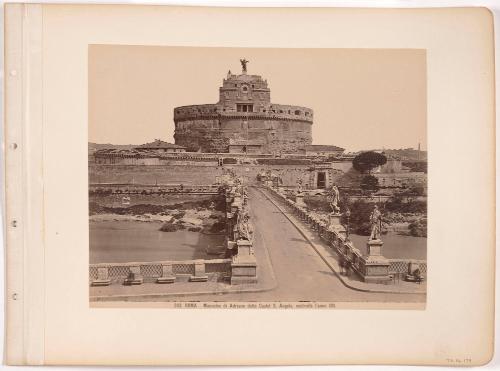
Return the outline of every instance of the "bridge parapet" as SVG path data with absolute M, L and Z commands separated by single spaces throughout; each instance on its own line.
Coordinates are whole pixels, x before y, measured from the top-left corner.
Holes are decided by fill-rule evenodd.
M 254 251 L 253 243 L 254 231 L 248 207 L 248 201 L 247 186 L 243 184 L 243 179 L 236 177 L 234 173 L 229 172 L 218 180 L 225 190 L 226 200 L 227 230 L 227 255 L 232 257 L 232 267 L 231 284 L 248 284 L 257 282 L 257 263 Z
M 167 261 L 143 262 L 113 263 L 89 264 L 89 283 L 93 286 L 104 286 L 112 284 L 130 284 L 153 283 L 171 283 L 177 281 L 190 281 L 195 282 L 211 280 L 211 281 L 226 280 L 231 274 L 231 259 L 211 259 L 205 260 Z

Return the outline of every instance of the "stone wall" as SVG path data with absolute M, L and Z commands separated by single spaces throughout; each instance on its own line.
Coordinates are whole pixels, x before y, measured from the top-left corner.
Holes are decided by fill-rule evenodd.
M 310 174 L 314 172 L 309 165 L 231 165 L 217 166 L 216 164 L 208 163 L 204 166 L 185 166 L 173 165 L 151 166 L 131 165 L 127 166 L 121 165 L 111 165 L 89 164 L 89 183 L 161 184 L 194 184 L 192 185 L 212 184 L 217 181 L 217 177 L 223 175 L 226 169 L 231 169 L 236 175 L 244 178 L 251 184 L 257 183 L 257 175 L 264 172 L 269 171 L 280 176 L 283 181 L 283 187 L 296 187 L 299 179 L 303 181 L 306 187 L 310 178 Z M 342 176 L 342 172 L 332 170 L 330 177 L 331 182 L 336 182 L 338 178 Z
M 174 112 L 175 132 L 174 137 L 175 143 L 186 147 L 188 151 L 194 152 L 199 151 L 212 153 L 217 152 L 222 153 L 229 152 L 229 140 L 256 142 L 262 143 L 260 153 L 290 153 L 305 152 L 305 146 L 312 144 L 312 127 L 313 111 L 305 107 L 282 105 L 273 105 L 264 112 L 221 112 L 221 107 L 217 105 L 199 105 L 176 108 Z
M 210 166 L 178 166 L 174 165 L 156 166 L 146 166 L 102 165 L 94 164 L 89 166 L 89 183 L 108 183 L 169 184 L 178 184 L 182 183 L 189 184 L 213 184 L 216 180 L 216 176 L 223 174 L 222 168 L 214 165 Z

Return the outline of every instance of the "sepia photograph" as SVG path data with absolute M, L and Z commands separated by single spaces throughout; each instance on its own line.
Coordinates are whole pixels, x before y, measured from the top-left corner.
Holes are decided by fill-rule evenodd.
M 425 309 L 427 281 L 427 106 L 426 50 L 422 49 L 325 49 L 190 47 L 93 44 L 88 46 L 88 120 L 89 304 L 119 306 L 126 302 L 163 302 L 178 308 L 228 307 L 235 308 L 388 308 Z

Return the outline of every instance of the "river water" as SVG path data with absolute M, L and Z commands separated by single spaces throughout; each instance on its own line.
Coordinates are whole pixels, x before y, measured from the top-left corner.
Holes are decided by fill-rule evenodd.
M 221 247 L 220 251 L 223 251 L 225 235 L 211 235 L 183 230 L 172 232 L 160 232 L 161 222 L 117 221 L 101 221 L 99 222 L 90 222 L 90 263 L 113 263 L 176 260 L 209 259 L 216 259 L 220 256 L 207 254 L 207 247 Z
M 215 248 L 219 246 L 223 252 L 224 235 L 211 235 L 183 230 L 172 232 L 160 232 L 161 222 L 117 221 L 102 221 L 100 222 L 90 222 L 90 263 L 109 263 L 140 262 L 170 260 L 217 259 L 218 255 L 207 254 L 207 247 Z M 389 233 L 381 237 L 383 241 L 383 255 L 388 258 L 426 259 L 427 238 L 399 235 L 395 233 Z M 367 236 L 351 234 L 350 239 L 364 256 L 366 253 Z
M 417 237 L 401 235 L 391 232 L 381 236 L 381 238 L 384 243 L 382 249 L 383 255 L 387 258 L 394 259 L 398 259 L 400 258 L 425 260 L 427 255 L 427 238 L 423 237 Z M 364 256 L 367 252 L 367 245 L 368 236 L 362 236 L 354 234 L 350 234 L 350 239 Z

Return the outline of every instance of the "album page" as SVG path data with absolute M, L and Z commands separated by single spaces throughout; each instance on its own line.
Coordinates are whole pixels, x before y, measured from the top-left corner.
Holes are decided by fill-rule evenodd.
M 384 9 L 315 8 L 241 8 L 116 5 L 8 4 L 6 8 L 6 111 L 7 351 L 9 364 L 98 365 L 349 364 L 482 365 L 493 355 L 495 223 L 495 122 L 493 18 L 486 8 Z

